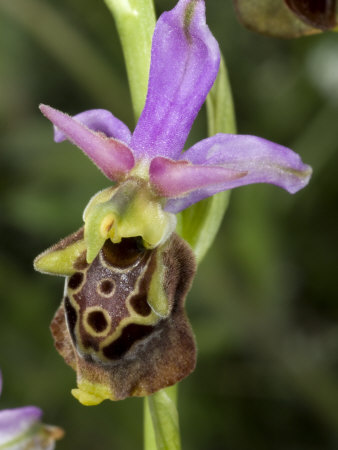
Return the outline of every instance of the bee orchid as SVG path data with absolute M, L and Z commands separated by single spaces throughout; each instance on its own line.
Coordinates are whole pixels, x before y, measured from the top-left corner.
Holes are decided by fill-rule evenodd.
M 163 13 L 156 24 L 152 45 L 148 92 L 144 108 L 133 133 L 109 111 L 99 109 L 86 111 L 72 117 L 49 106 L 40 105 L 41 112 L 54 124 L 56 143 L 67 139 L 81 149 L 115 185 L 92 197 L 84 213 L 84 227 L 45 252 L 36 259 L 35 266 L 39 271 L 67 276 L 64 300 L 52 323 L 52 331 L 57 348 L 68 363 L 77 371 L 78 388 L 72 392 L 83 404 L 96 404 L 106 398 L 116 400 L 131 396 L 144 396 L 176 383 L 189 374 L 195 366 L 195 345 L 191 329 L 184 312 L 184 301 L 195 271 L 194 255 L 189 246 L 175 233 L 176 213 L 203 199 L 222 191 L 253 183 L 272 183 L 293 193 L 304 187 L 309 181 L 311 169 L 290 149 L 254 136 L 219 134 L 203 140 L 183 151 L 190 129 L 216 78 L 220 62 L 220 51 L 217 43 L 206 24 L 204 0 L 181 0 L 171 11 Z

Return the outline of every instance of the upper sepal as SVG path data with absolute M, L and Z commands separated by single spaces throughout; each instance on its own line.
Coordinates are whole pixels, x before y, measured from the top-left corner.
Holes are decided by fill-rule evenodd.
M 181 152 L 195 118 L 216 78 L 220 61 L 220 54 L 217 42 L 206 25 L 204 0 L 180 0 L 172 10 L 162 14 L 157 22 L 152 43 L 151 60 L 148 91 L 145 106 L 132 137 L 131 145 L 137 158 L 142 157 L 151 158 L 155 156 L 164 156 L 175 159 Z

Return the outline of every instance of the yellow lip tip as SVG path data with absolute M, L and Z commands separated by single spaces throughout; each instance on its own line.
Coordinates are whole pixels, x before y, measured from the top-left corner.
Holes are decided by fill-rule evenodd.
M 105 399 L 96 395 L 88 393 L 80 389 L 73 389 L 72 388 L 71 393 L 82 405 L 87 406 L 94 406 L 99 404 Z
M 78 385 L 78 388 L 72 389 L 71 393 L 80 403 L 86 406 L 91 406 L 100 404 L 102 401 L 107 399 L 114 400 L 114 396 L 109 386 L 102 384 L 96 383 L 92 383 L 86 380 L 82 380 Z

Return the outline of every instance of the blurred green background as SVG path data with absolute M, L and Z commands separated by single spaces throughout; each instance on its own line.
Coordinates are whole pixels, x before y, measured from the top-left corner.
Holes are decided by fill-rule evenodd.
M 207 1 L 208 22 L 225 55 L 233 88 L 239 133 L 262 136 L 293 148 L 315 169 L 312 182 L 294 197 L 273 186 L 261 185 L 244 187 L 232 192 L 230 205 L 214 246 L 201 265 L 187 302 L 187 309 L 196 335 L 199 351 L 197 370 L 180 385 L 180 418 L 184 450 L 334 450 L 338 448 L 338 332 L 337 259 L 338 75 L 338 34 L 329 33 L 290 41 L 282 41 L 256 35 L 242 28 L 237 21 L 230 0 Z M 34 404 L 44 408 L 44 421 L 64 427 L 67 435 L 56 448 L 67 450 L 95 448 L 125 450 L 142 448 L 142 400 L 132 399 L 117 403 L 105 402 L 97 407 L 82 407 L 69 393 L 75 385 L 75 375 L 54 349 L 48 326 L 62 297 L 63 280 L 34 273 L 31 260 L 40 252 L 81 225 L 81 214 L 91 195 L 110 184 L 79 150 L 68 143 L 53 144 L 51 124 L 40 115 L 37 106 L 41 101 L 72 114 L 91 108 L 105 107 L 134 127 L 122 54 L 113 19 L 101 0 L 0 0 L 0 122 L 1 136 L 0 159 L 0 233 L 1 239 L 0 262 L 0 364 L 4 379 L 4 391 L 0 401 L 0 408 Z M 205 114 L 202 110 L 190 136 L 188 145 L 206 136 Z M 156 0 L 157 13 L 174 6 L 174 0 Z

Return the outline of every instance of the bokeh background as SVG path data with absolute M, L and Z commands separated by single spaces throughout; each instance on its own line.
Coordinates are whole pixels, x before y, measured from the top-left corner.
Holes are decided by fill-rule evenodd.
M 231 0 L 207 1 L 208 24 L 219 41 L 226 59 L 233 89 L 239 133 L 260 135 L 295 149 L 314 170 L 312 181 L 306 189 L 293 196 L 273 186 L 259 185 L 240 188 L 231 194 L 231 202 L 215 244 L 201 265 L 187 302 L 187 309 L 196 335 L 199 351 L 197 370 L 180 385 L 180 418 L 184 450 L 334 450 L 338 448 L 338 378 L 337 213 L 338 121 L 338 35 L 332 32 L 287 42 L 253 34 L 238 24 Z M 63 280 L 34 273 L 31 261 L 40 251 L 81 226 L 81 214 L 91 195 L 108 185 L 108 181 L 80 151 L 68 143 L 53 144 L 50 123 L 39 114 L 37 104 L 44 102 L 72 114 L 91 108 L 105 107 L 134 127 L 122 54 L 113 19 L 101 0 L 0 0 L 0 117 L 1 137 L 0 160 L 0 283 L 0 364 L 4 379 L 4 390 L 0 402 L 0 408 L 34 404 L 44 408 L 44 421 L 64 427 L 67 437 L 57 445 L 58 449 L 108 449 L 125 450 L 142 448 L 142 400 L 132 399 L 117 403 L 106 402 L 96 407 L 82 407 L 69 393 L 75 385 L 75 375 L 54 349 L 48 326 L 62 296 Z M 205 113 L 202 109 L 188 141 L 192 143 L 206 136 Z M 156 0 L 157 13 L 174 6 L 174 0 Z

